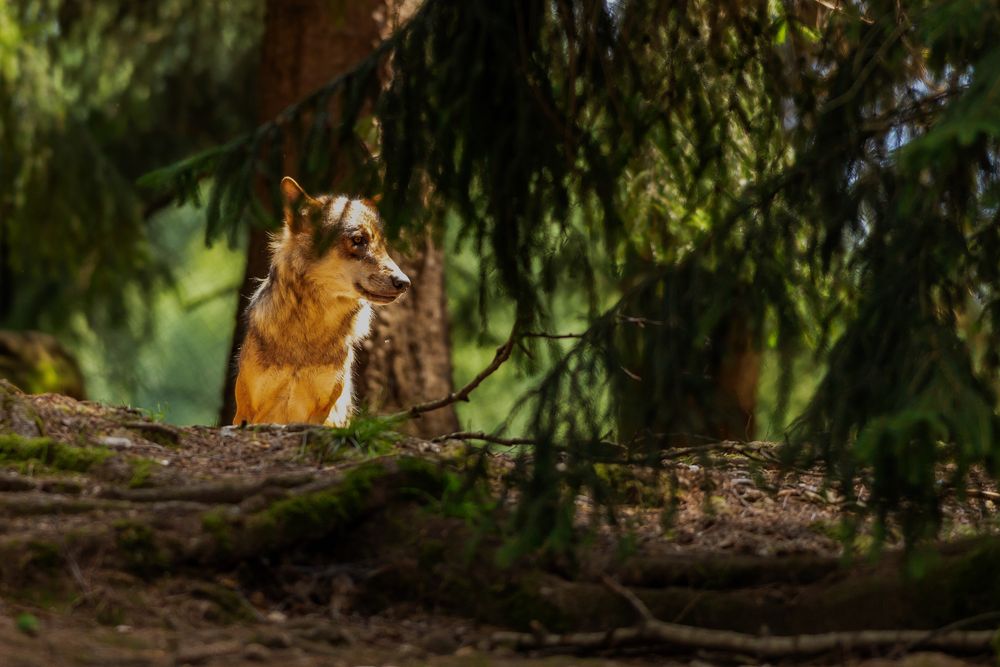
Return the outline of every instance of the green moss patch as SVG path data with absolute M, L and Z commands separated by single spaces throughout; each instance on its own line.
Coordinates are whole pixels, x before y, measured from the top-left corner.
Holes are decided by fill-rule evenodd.
M 12 434 L 0 435 L 0 465 L 14 465 L 21 466 L 27 463 L 36 463 L 50 469 L 72 472 L 85 472 L 102 463 L 112 456 L 113 452 L 107 448 L 98 446 L 86 447 L 69 445 L 47 438 L 27 438 Z
M 210 539 L 215 555 L 226 557 L 259 554 L 281 549 L 284 545 L 314 542 L 325 538 L 360 518 L 364 513 L 389 501 L 395 501 L 439 499 L 446 485 L 446 474 L 435 466 L 417 460 L 404 458 L 389 466 L 382 462 L 366 462 L 347 472 L 342 480 L 329 488 L 281 499 L 249 517 L 232 519 L 221 509 L 210 510 L 201 516 L 202 529 Z
M 246 538 L 249 546 L 258 547 L 269 542 L 286 543 L 319 538 L 327 534 L 334 527 L 355 518 L 366 504 L 374 481 L 386 474 L 386 469 L 380 464 L 366 464 L 349 471 L 341 483 L 330 489 L 301 495 L 276 502 L 267 509 L 249 518 L 246 525 Z
M 154 470 L 160 465 L 151 459 L 145 458 L 132 459 L 130 463 L 132 470 L 132 476 L 128 483 L 129 488 L 142 488 L 151 486 L 151 477 Z
M 115 521 L 114 527 L 117 545 L 125 560 L 127 568 L 140 576 L 148 577 L 161 573 L 170 565 L 171 560 L 170 555 L 159 542 L 153 530 L 146 524 L 128 520 Z

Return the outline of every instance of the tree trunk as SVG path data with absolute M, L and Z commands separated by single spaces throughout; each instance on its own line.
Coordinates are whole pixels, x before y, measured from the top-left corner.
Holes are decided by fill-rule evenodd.
M 443 254 L 428 240 L 412 244 L 416 251 L 408 257 L 393 256 L 415 283 L 408 296 L 399 303 L 378 309 L 372 335 L 361 352 L 356 370 L 359 403 L 368 403 L 374 410 L 393 410 L 448 393 L 451 389 L 450 350 L 443 276 Z M 366 57 L 401 13 L 397 8 L 387 9 L 385 0 L 268 0 L 259 83 L 261 119 L 262 123 Z M 239 303 L 219 422 L 229 424 L 235 411 L 234 388 L 236 369 L 234 362 L 245 333 L 244 313 L 259 279 L 267 275 L 269 263 L 265 230 L 251 230 L 245 274 L 240 290 Z M 437 434 L 458 427 L 454 411 L 448 407 L 421 420 L 411 429 L 420 434 Z M 295 156 L 286 153 L 286 171 L 295 176 Z M 332 183 L 330 190 L 335 191 L 338 183 Z

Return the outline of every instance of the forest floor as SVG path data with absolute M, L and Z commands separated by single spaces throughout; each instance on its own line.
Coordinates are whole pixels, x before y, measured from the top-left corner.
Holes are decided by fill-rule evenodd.
M 934 551 L 904 562 L 891 537 L 883 558 L 845 557 L 839 500 L 816 470 L 782 475 L 761 444 L 718 455 L 711 467 L 696 456 L 659 471 L 637 471 L 644 483 L 625 484 L 618 510 L 619 528 L 593 530 L 576 559 L 522 558 L 503 568 L 496 563 L 506 544 L 457 490 L 469 461 L 483 461 L 493 485 L 516 464 L 504 453 L 479 458 L 459 441 L 435 444 L 410 438 L 373 448 L 314 429 L 173 427 L 134 410 L 77 401 L 57 395 L 25 396 L 0 380 L 0 665 L 5 667 L 239 665 L 495 665 L 780 664 L 935 665 L 984 664 L 996 659 L 989 649 L 951 646 L 935 629 L 968 618 L 961 631 L 995 627 L 1000 588 L 994 541 L 997 491 L 984 483 L 946 506 L 944 540 Z M 896 643 L 809 651 L 741 649 L 743 638 L 903 628 L 920 632 Z M 618 643 L 608 630 L 653 626 L 661 621 L 690 634 L 690 628 L 739 632 L 734 646 L 715 635 L 674 643 L 650 640 Z M 854 540 L 858 553 L 867 553 L 871 533 L 863 525 Z M 579 517 L 587 524 L 597 509 L 581 496 Z

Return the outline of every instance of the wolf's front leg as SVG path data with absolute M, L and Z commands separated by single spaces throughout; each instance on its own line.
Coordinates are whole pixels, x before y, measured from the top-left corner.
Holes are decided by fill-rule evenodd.
M 348 425 L 353 411 L 353 390 L 351 373 L 348 366 L 343 383 L 336 388 L 340 389 L 340 394 L 335 396 L 334 401 L 324 423 L 328 426 L 339 427 L 344 427 Z

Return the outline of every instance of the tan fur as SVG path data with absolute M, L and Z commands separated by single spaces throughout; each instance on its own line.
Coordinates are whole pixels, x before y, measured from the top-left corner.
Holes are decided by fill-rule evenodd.
M 240 353 L 236 393 L 237 408 L 234 423 L 323 423 L 336 426 L 347 425 L 353 408 L 352 373 L 355 346 L 369 334 L 373 306 L 391 303 L 409 287 L 409 280 L 388 256 L 380 219 L 372 201 L 330 196 L 310 197 L 289 177 L 281 181 L 285 205 L 285 228 L 273 238 L 271 270 L 250 301 L 246 339 Z

